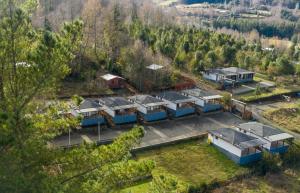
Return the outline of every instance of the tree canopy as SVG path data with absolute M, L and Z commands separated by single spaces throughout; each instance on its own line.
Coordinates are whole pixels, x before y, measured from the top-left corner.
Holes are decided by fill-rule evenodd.
M 74 58 L 81 44 L 83 23 L 78 20 L 64 24 L 60 32 L 53 32 L 46 28 L 34 28 L 31 23 L 30 12 L 27 5 L 33 1 L 25 1 L 24 5 L 11 0 L 1 1 L 0 20 L 0 123 L 0 192 L 15 193 L 29 192 L 34 193 L 43 192 L 111 192 L 150 174 L 151 170 L 154 166 L 152 161 L 137 162 L 130 159 L 130 150 L 137 145 L 143 135 L 143 128 L 137 127 L 131 131 L 122 135 L 110 145 L 98 147 L 94 144 L 83 144 L 78 148 L 64 150 L 53 146 L 50 142 L 57 136 L 78 125 L 79 120 L 66 116 L 61 116 L 69 110 L 66 104 L 55 102 L 55 91 L 61 81 L 70 71 L 69 64 Z M 51 96 L 53 100 L 47 101 Z

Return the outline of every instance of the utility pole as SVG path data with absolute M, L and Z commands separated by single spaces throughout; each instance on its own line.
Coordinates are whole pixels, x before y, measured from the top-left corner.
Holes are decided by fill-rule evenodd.
M 98 140 L 100 145 L 101 136 L 100 138 L 100 130 L 101 132 L 100 127 L 100 122 L 98 120 Z
M 71 131 L 69 127 L 69 134 L 68 145 L 71 146 Z

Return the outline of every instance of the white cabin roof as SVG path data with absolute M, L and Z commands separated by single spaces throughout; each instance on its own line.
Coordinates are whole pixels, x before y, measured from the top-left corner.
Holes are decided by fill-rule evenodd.
M 289 139 L 295 138 L 293 136 L 287 133 L 282 133 L 280 134 L 274 135 L 266 137 L 266 139 L 267 139 L 272 142 L 277 141 Z
M 109 81 L 107 80 L 111 80 L 116 78 L 125 79 L 121 77 L 116 75 L 108 74 L 106 74 L 100 77 L 104 78 L 102 79 Z
M 163 66 L 161 65 L 156 64 L 152 64 L 146 67 L 151 70 L 155 70 L 155 71 L 163 68 Z

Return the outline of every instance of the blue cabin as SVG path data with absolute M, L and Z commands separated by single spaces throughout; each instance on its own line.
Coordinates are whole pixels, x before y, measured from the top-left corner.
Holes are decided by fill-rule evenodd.
M 162 93 L 161 93 L 156 96 L 157 98 L 162 100 L 162 101 L 166 102 L 166 106 L 168 110 L 172 115 L 174 117 L 180 117 L 188 115 L 195 113 L 195 100 L 187 96 L 185 96 L 177 92 L 173 91 L 167 91 Z
M 253 79 L 255 74 L 254 72 L 239 68 L 235 67 L 231 67 L 227 68 L 219 68 L 207 70 L 203 72 L 203 77 L 208 80 L 215 81 L 213 82 L 221 83 L 225 86 L 228 86 L 233 85 L 236 83 L 244 83 L 253 82 Z
M 264 142 L 259 139 L 230 128 L 221 128 L 223 129 L 213 130 L 208 132 L 208 142 L 214 145 L 215 146 L 223 153 L 229 158 L 238 164 L 243 165 L 249 164 L 253 162 L 259 161 L 262 157 L 262 153 L 261 149 Z
M 135 104 L 126 99 L 122 97 L 108 97 L 106 98 L 101 98 L 99 101 L 102 106 L 103 104 L 103 108 L 106 113 L 114 124 L 121 124 L 134 123 L 137 121 L 136 106 Z
M 164 105 L 166 105 L 166 102 L 162 101 L 162 100 L 149 95 L 137 95 L 129 98 L 130 101 L 135 103 L 137 105 L 137 109 L 139 113 L 144 121 L 149 122 L 155 121 L 162 120 L 167 118 L 167 113 L 165 108 Z
M 191 89 L 183 90 L 182 93 L 184 95 L 192 98 L 195 100 L 195 104 L 200 108 L 202 112 L 207 113 L 205 112 L 210 112 L 220 110 L 223 108 L 221 104 L 222 95 L 213 94 L 207 91 L 199 89 L 200 88 L 193 88 L 195 89 Z
M 100 105 L 98 101 L 90 99 L 86 99 L 80 104 L 78 108 L 73 110 L 72 113 L 75 116 L 82 116 L 83 118 L 81 122 L 81 126 L 85 127 L 90 126 L 94 126 L 100 124 L 105 124 L 105 120 L 102 114 L 103 109 L 101 105 Z
M 247 122 L 249 123 L 245 123 L 238 125 L 237 129 L 240 131 L 252 136 L 256 137 L 260 139 L 265 142 L 264 146 L 263 147 L 268 151 L 272 153 L 285 153 L 288 149 L 288 145 L 287 140 L 291 140 L 295 137 L 278 129 L 261 123 L 255 122 Z

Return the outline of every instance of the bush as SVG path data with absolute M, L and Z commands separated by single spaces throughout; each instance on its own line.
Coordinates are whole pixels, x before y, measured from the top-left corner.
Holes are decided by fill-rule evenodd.
M 289 148 L 288 152 L 286 152 L 286 153 L 282 155 L 283 165 L 284 166 L 292 167 L 299 166 L 300 164 L 300 146 L 297 144 L 294 143 L 290 145 Z
M 256 167 L 256 170 L 259 175 L 265 175 L 270 172 L 271 173 L 276 173 L 280 171 L 280 167 L 282 163 L 282 162 L 279 155 L 278 154 L 264 153 L 263 156 L 263 158 Z
M 189 186 L 185 183 L 179 180 L 174 176 L 169 174 L 153 174 L 152 186 L 151 188 L 153 193 L 188 193 L 189 191 Z
M 187 192 L 192 193 L 203 193 L 207 192 L 208 188 L 208 185 L 204 182 L 202 183 L 198 186 L 190 186 L 189 189 L 189 191 Z

